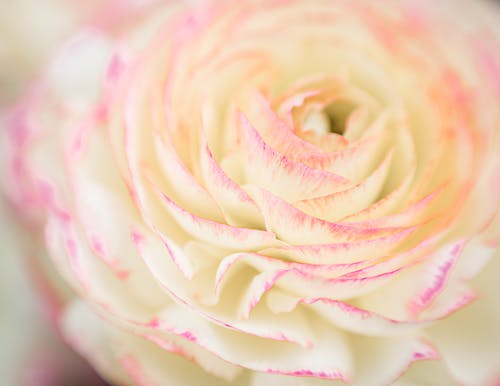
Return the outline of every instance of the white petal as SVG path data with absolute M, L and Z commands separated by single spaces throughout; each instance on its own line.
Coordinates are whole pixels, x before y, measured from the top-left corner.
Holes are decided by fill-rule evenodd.
M 436 325 L 429 329 L 429 335 L 442 355 L 443 360 L 449 368 L 454 377 L 463 384 L 478 385 L 496 385 L 500 378 L 500 303 L 498 299 L 499 288 L 498 273 L 500 269 L 500 254 L 496 253 L 484 270 L 473 282 L 472 286 L 479 291 L 479 298 L 467 307 L 448 317 L 439 321 Z

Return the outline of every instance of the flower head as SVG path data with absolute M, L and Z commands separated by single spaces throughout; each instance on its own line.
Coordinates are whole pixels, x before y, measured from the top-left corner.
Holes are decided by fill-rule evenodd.
M 10 128 L 7 149 L 7 188 L 14 201 L 43 226 L 46 246 L 58 270 L 77 295 L 61 309 L 62 324 L 69 341 L 109 379 L 120 384 L 213 384 L 264 385 L 273 383 L 314 385 L 334 380 L 360 385 L 382 385 L 395 381 L 411 363 L 425 359 L 440 360 L 456 380 L 481 385 L 494 381 L 498 360 L 474 358 L 466 371 L 455 358 L 442 328 L 458 309 L 469 307 L 477 295 L 469 283 L 489 261 L 498 245 L 500 80 L 498 10 L 489 3 L 464 1 L 460 11 L 447 9 L 448 1 L 438 5 L 412 1 L 388 1 L 375 5 L 365 1 L 306 1 L 290 0 L 160 4 L 151 1 L 109 26 L 98 22 L 68 43 L 33 92 L 24 100 Z M 498 335 L 492 349 L 500 351 Z

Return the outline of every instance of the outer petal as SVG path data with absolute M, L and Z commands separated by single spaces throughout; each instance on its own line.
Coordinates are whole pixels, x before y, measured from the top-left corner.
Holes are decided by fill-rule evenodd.
M 500 380 L 500 305 L 498 299 L 499 288 L 498 281 L 498 272 L 500 272 L 500 254 L 496 253 L 484 270 L 471 284 L 479 291 L 478 299 L 472 304 L 456 313 L 440 321 L 428 331 L 430 337 L 435 343 L 437 348 L 441 353 L 444 361 L 455 378 L 464 384 L 487 386 L 492 385 L 497 385 Z
M 357 368 L 356 377 L 353 381 L 353 385 L 360 386 L 385 385 L 390 384 L 400 376 L 408 367 L 412 362 L 428 359 L 436 359 L 438 355 L 433 347 L 428 343 L 415 337 L 410 336 L 403 338 L 396 338 L 392 339 L 357 337 L 353 339 L 354 350 L 357 354 L 356 359 Z
M 88 306 L 80 302 L 75 302 L 67 311 L 63 320 L 63 329 L 67 340 L 109 380 L 119 385 L 148 386 L 170 385 L 175 386 L 180 386 L 204 384 L 208 381 L 210 385 L 218 386 L 229 385 L 229 381 L 210 374 L 181 355 L 170 353 L 145 339 L 122 330 L 97 316 Z M 80 334 L 83 328 L 85 331 L 85 335 Z
M 460 241 L 443 247 L 434 254 L 413 263 L 399 274 L 393 281 L 360 299 L 360 305 L 369 309 L 375 309 L 390 317 L 402 320 L 408 319 L 418 319 L 423 311 L 430 306 L 438 295 L 449 283 L 451 273 L 463 249 L 464 241 Z M 466 296 L 470 301 L 472 292 L 467 293 L 459 292 L 458 297 Z
M 431 361 L 419 361 L 412 364 L 408 370 L 397 380 L 395 382 L 393 386 L 449 386 L 458 385 L 459 383 L 451 377 L 445 365 L 442 360 L 433 360 Z

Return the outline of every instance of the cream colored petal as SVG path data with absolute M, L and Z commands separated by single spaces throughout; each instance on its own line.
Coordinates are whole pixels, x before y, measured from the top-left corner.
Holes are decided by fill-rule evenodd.
M 436 347 L 440 352 L 444 361 L 452 374 L 460 382 L 466 384 L 485 386 L 495 385 L 500 378 L 500 304 L 498 300 L 498 273 L 500 269 L 500 256 L 497 252 L 479 276 L 472 281 L 472 286 L 479 292 L 477 300 L 467 307 L 444 319 L 428 330 L 429 337 L 435 342 Z

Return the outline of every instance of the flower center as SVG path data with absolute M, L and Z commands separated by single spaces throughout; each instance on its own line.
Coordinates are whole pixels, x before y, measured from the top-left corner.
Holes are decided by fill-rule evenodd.
M 311 131 L 319 135 L 325 135 L 331 133 L 343 135 L 346 128 L 346 123 L 349 116 L 354 109 L 353 103 L 339 101 L 334 103 L 330 104 L 319 110 L 315 110 L 309 113 L 305 118 L 302 130 L 305 131 Z

